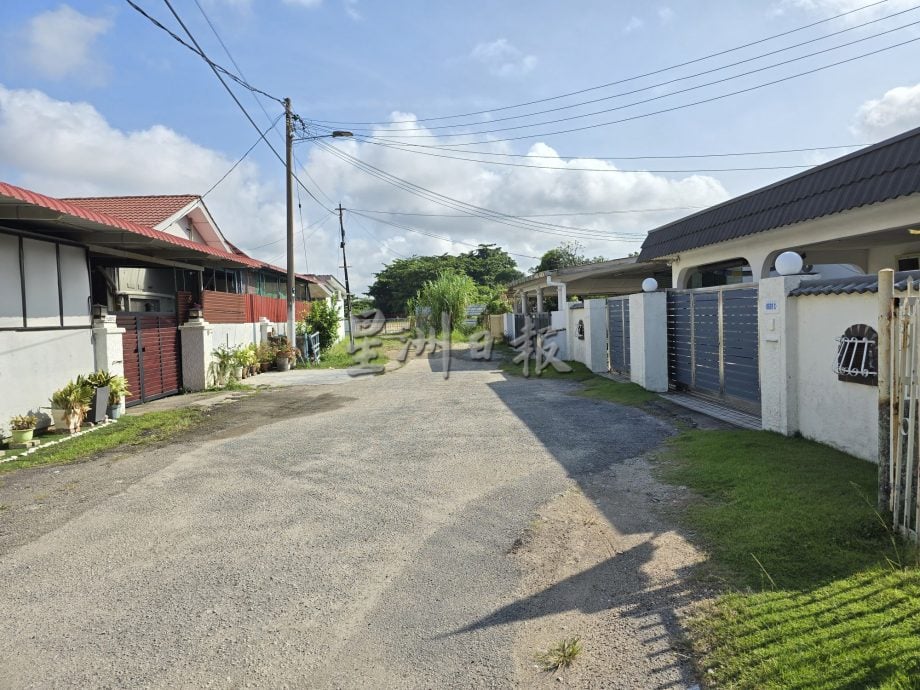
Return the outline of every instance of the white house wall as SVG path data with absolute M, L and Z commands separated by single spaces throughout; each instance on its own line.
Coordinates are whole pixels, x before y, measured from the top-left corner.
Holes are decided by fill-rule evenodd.
M 64 329 L 33 331 L 0 331 L 0 425 L 5 432 L 9 431 L 8 421 L 12 416 L 30 413 L 48 413 L 50 395 L 78 375 L 92 373 L 94 366 L 94 352 L 91 329 Z M 42 426 L 47 426 L 51 419 L 44 418 Z
M 876 462 L 878 455 L 878 394 L 876 386 L 840 381 L 833 369 L 837 350 L 836 338 L 840 337 L 849 326 L 861 323 L 877 328 L 877 295 L 873 293 L 859 294 L 802 296 L 787 299 L 796 300 L 797 340 L 797 377 L 798 427 L 803 436 L 826 444 L 866 460 Z

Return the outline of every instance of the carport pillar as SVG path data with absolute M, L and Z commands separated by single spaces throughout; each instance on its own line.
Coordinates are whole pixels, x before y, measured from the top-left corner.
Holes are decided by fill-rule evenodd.
M 797 361 L 796 345 L 798 338 L 796 298 L 788 298 L 788 294 L 802 282 L 802 276 L 761 278 L 758 288 L 759 375 L 761 392 L 761 413 L 763 429 L 791 436 L 798 430 Z
M 543 313 L 543 292 L 542 288 L 538 288 L 536 295 L 536 313 Z
M 520 314 L 527 314 L 527 297 L 526 292 L 522 291 L 521 295 L 520 308 Z
M 667 293 L 662 291 L 629 295 L 630 377 L 631 381 L 650 391 L 665 393 L 668 389 L 667 331 Z
M 181 340 L 183 385 L 186 390 L 193 391 L 205 390 L 208 386 L 209 373 L 211 358 L 213 330 L 210 324 L 202 318 L 191 319 L 185 324 L 179 326 Z
M 106 372 L 117 375 L 124 376 L 123 336 L 125 329 L 117 326 L 116 315 L 104 315 L 93 320 L 92 329 L 94 352 L 94 370 Z

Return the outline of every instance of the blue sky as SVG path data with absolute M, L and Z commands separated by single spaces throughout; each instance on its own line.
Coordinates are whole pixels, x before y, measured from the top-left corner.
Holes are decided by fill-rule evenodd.
M 628 170 L 689 170 L 678 173 L 599 172 L 514 168 L 429 157 L 355 140 L 335 142 L 341 150 L 427 189 L 510 215 L 559 214 L 540 220 L 581 229 L 538 232 L 479 219 L 369 214 L 454 240 L 449 242 L 347 214 L 356 283 L 363 289 L 383 263 L 405 255 L 465 251 L 478 242 L 493 241 L 517 253 L 525 270 L 542 251 L 576 236 L 590 255 L 619 256 L 637 248 L 644 232 L 670 219 L 793 173 L 798 169 L 693 173 L 700 168 L 791 166 L 819 163 L 848 149 L 767 156 L 661 160 L 570 161 L 569 157 L 662 156 L 813 147 L 871 142 L 920 123 L 920 42 L 745 94 L 623 123 L 554 136 L 546 132 L 646 113 L 770 81 L 920 36 L 916 25 L 873 38 L 872 34 L 920 21 L 920 12 L 905 0 L 889 0 L 802 31 L 652 77 L 520 109 L 427 124 L 470 123 L 467 129 L 376 133 L 397 142 L 411 135 L 438 136 L 414 141 L 437 146 L 465 141 L 445 135 L 570 116 L 661 95 L 659 100 L 598 116 L 508 132 L 526 139 L 469 146 L 485 153 L 561 155 L 559 160 L 474 156 L 537 165 Z M 371 2 L 367 0 L 198 0 L 251 83 L 274 96 L 290 96 L 303 118 L 347 123 L 401 121 L 500 108 L 631 77 L 790 30 L 867 5 L 870 0 L 772 0 L 764 2 L 466 2 Z M 204 63 L 121 1 L 5 2 L 0 10 L 6 50 L 0 61 L 0 178 L 50 195 L 205 192 L 258 137 Z M 303 196 L 304 226 L 323 221 L 305 232 L 297 268 L 339 273 L 334 219 L 325 209 L 340 201 L 348 208 L 411 213 L 457 213 L 381 182 L 309 144 L 298 145 L 301 178 L 323 202 L 321 206 Z M 233 241 L 262 258 L 283 262 L 283 175 L 279 164 L 262 145 L 205 200 L 220 226 Z M 214 61 L 233 67 L 193 0 L 174 0 L 177 11 Z M 584 107 L 487 126 L 488 120 L 649 87 L 671 78 L 679 81 Z M 859 39 L 861 43 L 672 97 L 667 93 Z M 136 0 L 142 7 L 178 32 L 182 32 L 161 0 Z M 269 123 L 250 93 L 237 88 L 239 98 L 262 128 Z M 768 57 L 757 56 L 844 29 L 848 32 Z M 688 75 L 749 58 L 758 59 L 693 79 Z M 280 112 L 277 102 L 262 100 L 272 118 Z M 479 143 L 504 137 L 497 133 L 472 138 Z

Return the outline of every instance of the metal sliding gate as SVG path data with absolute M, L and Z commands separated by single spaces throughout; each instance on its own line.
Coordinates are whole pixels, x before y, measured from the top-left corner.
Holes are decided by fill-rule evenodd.
M 629 297 L 611 298 L 607 299 L 608 319 L 608 342 L 609 366 L 611 370 L 626 374 L 630 373 L 630 350 Z
M 181 386 L 180 362 L 181 358 L 177 316 L 173 314 L 143 312 L 139 313 L 119 312 L 116 319 L 117 326 L 126 329 L 123 338 L 123 357 L 124 369 L 130 392 L 125 402 L 128 406 L 178 393 Z
M 669 382 L 675 388 L 691 391 L 717 398 L 739 409 L 760 414 L 760 389 L 759 380 L 757 286 L 747 285 L 669 291 L 667 296 Z

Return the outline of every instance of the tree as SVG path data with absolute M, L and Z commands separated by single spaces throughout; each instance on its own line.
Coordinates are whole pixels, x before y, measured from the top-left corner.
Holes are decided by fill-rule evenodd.
M 468 276 L 477 286 L 490 289 L 503 288 L 510 282 L 524 275 L 517 267 L 513 258 L 501 248 L 490 244 L 482 244 L 476 249 L 458 256 L 447 255 L 417 256 L 406 259 L 398 259 L 384 266 L 367 292 L 373 299 L 376 306 L 388 315 L 407 314 L 407 302 L 416 295 L 426 282 L 434 281 L 445 272 L 452 272 Z
M 448 314 L 451 327 L 459 327 L 466 317 L 466 309 L 477 292 L 477 287 L 469 276 L 453 271 L 445 271 L 432 281 L 427 281 L 410 302 L 410 306 L 418 315 L 418 325 L 423 328 L 430 327 L 439 333 L 442 329 L 441 314 Z
M 303 327 L 297 330 L 306 334 L 319 333 L 321 353 L 327 350 L 338 340 L 339 324 L 339 316 L 337 306 L 337 298 L 332 298 L 328 300 L 318 300 L 311 303 L 311 308 L 302 321 Z
M 533 273 L 555 270 L 604 261 L 604 257 L 598 256 L 590 259 L 582 254 L 582 245 L 576 241 L 564 242 L 560 247 L 548 250 L 542 256 L 539 264 L 533 269 Z

